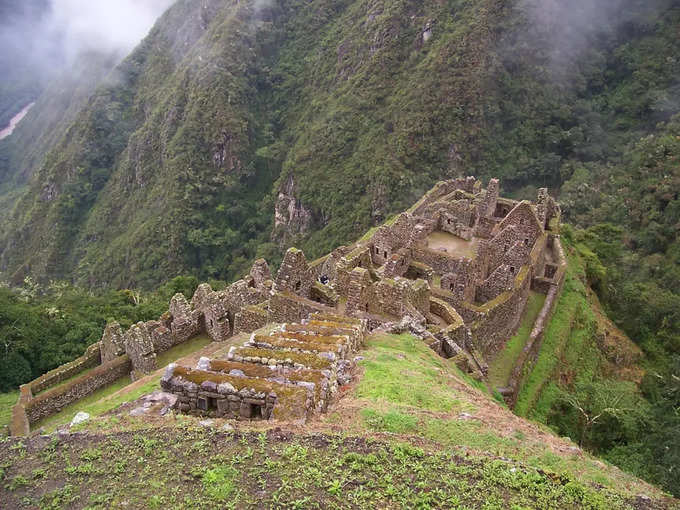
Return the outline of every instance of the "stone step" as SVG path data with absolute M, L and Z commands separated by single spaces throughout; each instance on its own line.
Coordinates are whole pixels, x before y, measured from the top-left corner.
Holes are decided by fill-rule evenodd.
M 347 350 L 343 344 L 339 344 L 317 343 L 309 341 L 303 341 L 272 335 L 256 335 L 245 345 L 260 348 L 267 348 L 285 350 L 289 349 L 295 351 L 313 353 L 329 353 L 339 358 L 344 358 Z
M 161 380 L 161 388 L 178 396 L 177 405 L 181 411 L 199 411 L 207 412 L 213 410 L 218 417 L 232 417 L 268 419 L 304 420 L 309 410 L 315 407 L 314 394 L 311 389 L 292 384 L 279 383 L 251 377 L 236 377 L 220 373 L 192 369 L 171 364 Z
M 334 371 L 335 367 L 335 361 L 318 355 L 273 349 L 249 347 L 231 348 L 227 359 L 236 361 L 256 363 L 266 365 L 280 365 Z
M 362 327 L 362 320 L 342 315 L 325 312 L 317 312 L 310 315 L 309 319 L 319 321 L 327 321 L 351 325 L 355 326 Z
M 297 340 L 301 342 L 308 342 L 333 345 L 336 344 L 345 346 L 350 349 L 352 341 L 348 335 L 323 335 L 299 333 L 285 331 L 273 333 L 277 336 Z
M 236 377 L 253 377 L 275 382 L 284 382 L 288 384 L 300 385 L 309 388 L 310 384 L 314 384 L 315 407 L 324 408 L 337 389 L 337 385 L 329 379 L 328 374 L 320 370 L 306 369 L 294 369 L 282 367 L 273 367 L 252 363 L 245 363 L 223 360 L 210 360 L 208 364 L 208 371 L 222 373 Z M 242 376 L 238 372 L 242 372 Z

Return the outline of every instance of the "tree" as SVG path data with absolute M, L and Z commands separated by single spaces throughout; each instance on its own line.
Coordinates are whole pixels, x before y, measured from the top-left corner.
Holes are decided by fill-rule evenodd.
M 612 420 L 618 424 L 624 434 L 633 433 L 639 428 L 639 424 L 645 419 L 645 411 L 648 407 L 648 403 L 639 395 L 634 384 L 622 381 L 603 380 L 577 384 L 572 392 L 564 392 L 562 398 L 563 402 L 576 411 L 579 416 L 578 424 L 579 428 L 579 446 L 584 447 L 589 446 L 594 430 L 607 421 Z

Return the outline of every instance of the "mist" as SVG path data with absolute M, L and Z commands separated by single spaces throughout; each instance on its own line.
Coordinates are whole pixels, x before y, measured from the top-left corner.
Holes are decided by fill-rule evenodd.
M 11 72 L 12 67 L 33 67 L 34 71 L 48 77 L 70 66 L 83 54 L 98 53 L 121 60 L 138 44 L 149 31 L 158 18 L 175 0 L 0 0 L 0 44 L 2 48 L 0 56 L 4 68 Z
M 53 0 L 52 14 L 48 20 L 50 30 L 60 35 L 66 59 L 71 60 L 84 51 L 94 51 L 127 55 L 141 40 L 148 32 L 156 20 L 174 0 L 101 0 L 97 1 L 87 0 Z
M 574 66 L 586 59 L 598 58 L 597 52 L 605 48 L 617 37 L 619 31 L 627 29 L 632 20 L 639 24 L 643 20 L 671 4 L 674 0 L 519 0 L 518 7 L 528 22 L 526 37 L 529 44 L 538 52 L 547 55 L 550 69 L 554 78 L 560 79 L 568 77 Z

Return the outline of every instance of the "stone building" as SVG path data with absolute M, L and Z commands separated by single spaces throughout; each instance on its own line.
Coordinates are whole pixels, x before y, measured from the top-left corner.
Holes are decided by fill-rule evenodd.
M 124 334 L 116 324 L 108 326 L 101 341 L 101 358 L 106 361 L 127 353 L 130 359 L 133 374 L 147 373 L 155 368 L 155 355 L 199 334 L 206 334 L 218 342 L 242 332 L 252 333 L 266 325 L 302 321 L 314 313 L 353 317 L 366 321 L 370 329 L 399 322 L 406 316 L 423 325 L 432 336 L 427 342 L 443 355 L 460 355 L 468 370 L 483 374 L 487 360 L 494 356 L 517 329 L 530 291 L 534 290 L 547 294 L 562 281 L 565 265 L 559 240 L 560 208 L 545 189 L 539 189 L 536 202 L 511 200 L 499 196 L 500 182 L 494 178 L 485 187 L 474 176 L 440 182 L 409 209 L 377 228 L 372 234 L 349 246 L 342 246 L 316 261 L 308 262 L 303 252 L 295 248 L 289 248 L 275 276 L 264 259 L 257 260 L 248 275 L 221 291 L 215 291 L 206 283 L 198 287 L 189 303 L 181 293 L 173 297 L 168 312 L 158 320 L 137 324 Z
M 161 380 L 162 389 L 177 395 L 176 408 L 181 412 L 191 412 L 221 417 L 255 420 L 281 420 L 303 422 L 313 413 L 324 411 L 337 392 L 338 386 L 348 382 L 354 365 L 353 355 L 363 342 L 365 321 L 339 316 L 316 313 L 302 324 L 283 324 L 267 335 L 253 335 L 244 346 L 231 349 L 226 360 L 201 358 L 195 369 L 170 364 Z

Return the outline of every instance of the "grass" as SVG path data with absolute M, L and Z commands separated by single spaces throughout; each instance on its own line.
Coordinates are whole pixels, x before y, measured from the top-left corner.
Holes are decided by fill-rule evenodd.
M 401 335 L 374 335 L 367 340 L 367 347 L 371 353 L 360 364 L 364 367 L 365 373 L 357 389 L 357 396 L 377 401 L 383 401 L 435 411 L 450 411 L 461 404 L 446 385 L 441 371 L 444 370 L 444 360 L 431 351 L 423 342 L 408 334 Z
M 210 344 L 212 341 L 209 336 L 202 335 L 204 336 L 198 336 L 178 345 L 177 345 L 166 351 L 158 355 L 157 356 L 157 364 L 158 368 L 163 368 L 170 363 L 195 352 Z
M 500 431 L 520 421 L 488 399 L 496 415 L 485 419 L 459 419 L 460 411 L 479 413 L 488 409 L 484 395 L 470 389 L 453 363 L 439 357 L 413 336 L 379 334 L 368 337 L 363 365 L 364 377 L 354 391 L 364 398 L 351 400 L 363 405 L 348 408 L 355 413 L 342 436 L 316 433 L 307 437 L 276 428 L 257 432 L 221 432 L 216 428 L 196 427 L 197 418 L 182 415 L 164 423 L 173 427 L 149 429 L 143 421 L 120 432 L 66 437 L 32 445 L 25 439 L 0 441 L 0 499 L 9 507 L 69 508 L 75 505 L 91 508 L 173 508 L 180 509 L 225 508 L 357 508 L 558 509 L 628 509 L 631 496 L 643 491 L 658 498 L 658 493 L 634 479 L 584 455 L 556 454 L 547 447 L 545 438 L 527 427 L 504 437 Z M 157 387 L 156 376 L 144 386 L 88 409 L 95 415 Z
M 7 393 L 0 393 L 0 435 L 4 434 L 5 427 L 8 426 L 11 420 L 12 412 L 12 408 L 17 401 L 19 395 L 19 391 L 15 391 Z
M 504 349 L 500 352 L 489 366 L 489 375 L 488 377 L 490 385 L 495 388 L 507 386 L 509 380 L 517 360 L 525 346 L 528 340 L 536 320 L 542 308 L 546 298 L 544 294 L 532 291 L 529 296 L 524 314 L 519 328 L 515 335 L 509 340 Z
M 64 408 L 58 413 L 48 417 L 33 425 L 32 429 L 36 430 L 43 427 L 48 431 L 54 431 L 58 426 L 68 423 L 78 411 L 84 411 L 93 416 L 98 416 L 116 407 L 125 402 L 137 399 L 143 395 L 153 391 L 159 387 L 160 375 L 143 385 L 135 388 L 128 392 L 123 392 L 114 399 L 106 399 L 110 396 L 128 386 L 131 382 L 128 376 L 123 377 Z M 206 336 L 199 336 L 166 351 L 157 356 L 157 366 L 162 369 L 171 362 L 188 355 L 202 348 L 211 343 L 211 339 Z
M 537 360 L 521 387 L 514 410 L 520 416 L 528 416 L 540 397 L 541 392 L 559 366 L 563 353 L 570 351 L 578 351 L 588 333 L 585 329 L 574 328 L 575 321 L 583 321 L 584 315 L 593 314 L 588 309 L 588 304 L 584 285 L 577 276 L 579 268 L 576 261 L 570 260 L 562 293 L 556 305 L 555 312 L 546 329 Z M 569 349 L 565 350 L 568 343 Z M 544 402 L 543 407 L 548 404 Z
M 341 509 L 409 508 L 420 509 L 438 508 L 499 510 L 528 508 L 614 510 L 627 508 L 626 497 L 616 491 L 590 486 L 568 476 L 558 476 L 540 469 L 489 456 L 416 446 L 399 440 L 376 441 L 362 438 L 331 435 L 300 436 L 273 431 L 258 433 L 224 433 L 201 427 L 175 428 L 54 440 L 38 449 L 27 448 L 21 443 L 10 441 L 0 445 L 0 498 L 9 508 L 32 507 L 55 509 L 86 506 L 90 508 L 164 508 L 187 509 L 236 508 Z
M 463 375 L 451 361 L 440 358 L 418 339 L 407 334 L 400 335 L 376 334 L 367 338 L 365 358 L 360 364 L 365 371 L 354 395 L 360 399 L 354 415 L 344 416 L 329 416 L 328 422 L 336 425 L 341 419 L 350 433 L 369 435 L 380 433 L 401 434 L 403 439 L 417 437 L 436 443 L 445 450 L 459 448 L 486 453 L 554 471 L 560 476 L 576 479 L 585 484 L 598 484 L 611 488 L 625 486 L 629 491 L 640 490 L 638 481 L 632 476 L 608 467 L 582 451 L 576 455 L 567 453 L 556 454 L 551 447 L 553 443 L 563 450 L 570 445 L 556 438 L 549 439 L 513 416 L 507 409 L 497 405 L 481 383 L 475 384 Z M 472 386 L 480 391 L 473 394 Z M 548 428 L 543 426 L 547 434 L 551 434 Z M 463 417 L 463 411 L 470 416 Z

